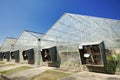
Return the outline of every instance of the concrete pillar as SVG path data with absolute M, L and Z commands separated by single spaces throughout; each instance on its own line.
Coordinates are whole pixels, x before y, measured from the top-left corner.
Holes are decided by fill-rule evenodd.
M 20 63 L 24 63 L 24 62 L 22 54 L 23 51 L 21 50 L 19 51 Z
M 37 41 L 37 48 L 35 50 L 36 54 L 35 52 L 35 63 L 36 65 L 40 65 L 40 58 L 41 50 L 40 52 L 41 48 L 41 40 L 39 38 Z

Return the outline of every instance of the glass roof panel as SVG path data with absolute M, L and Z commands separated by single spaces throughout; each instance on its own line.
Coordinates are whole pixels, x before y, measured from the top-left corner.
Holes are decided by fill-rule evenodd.
M 82 15 L 80 15 L 67 13 L 65 14 L 59 19 L 55 25 L 53 25 L 51 29 L 45 34 L 48 35 L 52 35 L 57 37 L 56 41 L 68 41 L 68 42 L 70 41 L 75 42 L 80 41 L 78 42 L 93 41 L 95 40 L 96 41 L 114 38 L 120 38 L 120 20 L 118 20 L 103 18 L 94 17 Z

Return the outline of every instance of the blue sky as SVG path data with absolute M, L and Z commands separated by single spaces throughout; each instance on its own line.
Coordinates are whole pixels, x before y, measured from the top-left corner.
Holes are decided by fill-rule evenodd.
M 47 32 L 47 31 L 62 15 L 67 12 L 72 13 L 85 15 L 101 17 L 115 19 L 119 19 L 120 21 L 120 0 L 0 0 L 0 45 L 6 37 L 19 37 L 23 30 L 27 30 L 39 32 L 43 33 Z

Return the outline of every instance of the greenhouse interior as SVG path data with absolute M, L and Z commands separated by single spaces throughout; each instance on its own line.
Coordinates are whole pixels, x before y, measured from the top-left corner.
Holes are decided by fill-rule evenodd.
M 13 57 L 9 59 L 15 59 L 15 62 L 25 63 L 32 64 L 40 65 L 44 65 L 47 63 L 48 66 L 59 67 L 73 68 L 76 69 L 84 70 L 88 69 L 90 71 L 99 71 L 103 72 L 106 71 L 106 67 L 107 67 L 107 71 L 109 71 L 112 73 L 116 72 L 120 73 L 120 20 L 118 20 L 103 18 L 88 16 L 76 14 L 66 13 L 48 30 L 48 32 L 44 34 L 43 33 L 39 33 L 26 30 L 19 36 L 17 40 L 13 40 L 14 44 L 11 41 L 5 44 L 4 43 L 1 45 L 1 49 L 0 56 L 3 56 L 3 53 L 7 51 L 8 53 L 8 50 L 10 54 L 6 56 L 10 56 Z M 2 49 L 5 47 L 2 45 L 6 45 L 5 49 Z M 114 65 L 113 67 L 109 67 L 109 66 Z

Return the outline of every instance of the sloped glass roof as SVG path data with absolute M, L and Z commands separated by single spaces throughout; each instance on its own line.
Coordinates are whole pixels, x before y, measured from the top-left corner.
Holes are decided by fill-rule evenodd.
M 0 50 L 3 51 L 9 51 L 13 48 L 12 47 L 17 40 L 17 38 L 7 37 L 4 41 L 1 46 L 1 49 Z
M 49 40 L 54 40 L 60 42 L 58 41 L 63 42 L 70 42 L 74 43 L 79 42 L 84 42 L 99 41 L 109 39 L 120 39 L 120 20 L 109 19 L 105 18 L 101 18 L 88 16 L 75 14 L 65 13 L 50 29 L 42 39 Z M 49 38 L 48 36 L 49 34 Z
M 20 50 L 21 51 L 27 49 L 25 50 L 33 48 L 38 48 L 38 43 L 40 38 L 41 40 L 41 37 L 45 34 L 41 33 L 35 32 L 27 30 L 24 30 L 21 35 L 20 35 L 18 39 L 14 45 L 14 49 L 12 50 Z
M 37 38 L 40 38 L 45 34 L 36 32 L 26 30 L 24 31 L 28 32 Z

